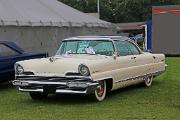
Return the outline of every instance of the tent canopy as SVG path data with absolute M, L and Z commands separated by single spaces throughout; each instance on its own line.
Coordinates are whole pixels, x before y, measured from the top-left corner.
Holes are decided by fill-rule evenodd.
M 56 0 L 0 0 L 0 25 L 9 26 L 7 25 L 14 26 L 55 26 L 60 27 L 64 26 L 71 27 L 79 27 L 83 26 L 92 27 L 110 27 L 111 23 L 104 21 L 88 15 L 75 9 L 64 4 Z

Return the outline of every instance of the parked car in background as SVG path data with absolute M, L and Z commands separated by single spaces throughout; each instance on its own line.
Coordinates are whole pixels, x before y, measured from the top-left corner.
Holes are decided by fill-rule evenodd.
M 36 54 L 34 53 L 28 53 L 23 50 L 23 49 L 18 46 L 13 42 L 9 41 L 0 41 L 0 82 L 4 81 L 13 80 L 15 78 L 14 65 L 17 61 L 19 61 L 31 59 L 38 58 L 47 57 L 47 54 L 45 53 Z
M 138 45 L 141 49 L 141 50 L 145 50 L 145 42 L 144 35 L 142 34 L 138 34 L 133 37 L 130 37 L 130 39 L 134 40 Z
M 63 40 L 62 44 L 57 52 L 55 56 L 48 58 L 29 60 L 21 61 L 15 64 L 16 77 L 13 83 L 16 86 L 18 86 L 19 90 L 23 92 L 29 92 L 32 99 L 39 99 L 47 97 L 49 93 L 50 94 L 60 93 L 63 94 L 87 94 L 92 96 L 95 100 L 100 101 L 104 100 L 107 92 L 110 91 L 127 86 L 139 83 L 144 83 L 145 86 L 151 86 L 153 78 L 159 75 L 164 72 L 166 67 L 164 54 L 154 54 L 143 52 L 141 50 L 134 41 L 126 37 L 118 36 L 81 36 L 79 37 L 74 37 Z

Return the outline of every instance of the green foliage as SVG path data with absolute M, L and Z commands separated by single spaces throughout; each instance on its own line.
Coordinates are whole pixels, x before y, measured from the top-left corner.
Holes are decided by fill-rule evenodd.
M 58 0 L 74 8 L 84 12 L 86 13 L 86 12 L 90 13 L 88 12 L 97 12 L 97 0 Z
M 151 19 L 151 11 L 152 5 L 167 5 L 180 4 L 180 0 L 100 0 L 100 18 L 107 21 L 115 23 L 126 22 L 134 22 L 145 21 Z M 81 11 L 86 12 L 97 12 L 97 0 L 58 0 Z
M 114 0 L 110 2 L 106 0 L 103 0 L 102 3 L 104 2 L 104 4 L 101 4 L 101 18 L 114 23 L 125 22 L 133 22 L 144 21 L 150 19 L 151 19 L 151 1 L 149 0 Z

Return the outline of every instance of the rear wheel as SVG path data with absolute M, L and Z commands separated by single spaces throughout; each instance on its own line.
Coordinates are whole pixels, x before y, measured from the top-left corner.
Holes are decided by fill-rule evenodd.
M 48 94 L 46 93 L 39 93 L 31 92 L 29 93 L 32 99 L 34 100 L 38 100 L 47 98 Z
M 95 90 L 93 95 L 92 96 L 93 99 L 97 101 L 103 101 L 105 99 L 106 95 L 106 90 L 107 92 L 106 87 L 106 81 L 104 80 L 100 81 L 99 80 L 99 85 L 98 85 L 96 90 Z
M 145 78 L 145 83 L 144 81 L 145 85 L 146 86 L 148 87 L 151 86 L 153 80 L 153 76 L 147 76 L 149 77 Z

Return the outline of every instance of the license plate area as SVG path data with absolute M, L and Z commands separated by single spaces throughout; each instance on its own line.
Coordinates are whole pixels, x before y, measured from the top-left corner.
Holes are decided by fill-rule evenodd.
M 55 93 L 56 91 L 56 87 L 52 86 L 44 86 L 43 88 L 43 92 L 46 93 Z

